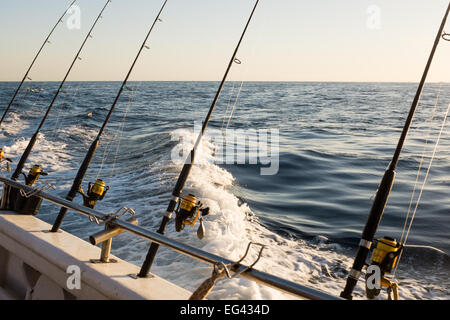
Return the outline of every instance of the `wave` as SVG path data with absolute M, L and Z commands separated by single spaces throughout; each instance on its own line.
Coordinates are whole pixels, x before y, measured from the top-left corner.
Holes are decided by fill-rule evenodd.
M 250 242 L 260 243 L 266 246 L 256 269 L 325 291 L 338 296 L 344 286 L 347 274 L 351 267 L 355 246 L 337 242 L 322 236 L 306 238 L 291 228 L 288 233 L 278 232 L 273 223 L 269 227 L 252 210 L 246 202 L 232 192 L 235 180 L 230 172 L 213 163 L 216 147 L 206 138 L 198 149 L 196 161 L 183 193 L 195 193 L 211 209 L 211 213 L 205 218 L 206 236 L 201 240 L 197 239 L 195 229 L 187 227 L 182 233 L 175 232 L 173 225 L 169 224 L 166 234 L 170 237 L 193 246 L 235 261 L 241 258 Z M 207 278 L 211 275 L 212 267 L 165 249 L 161 248 L 151 271 L 189 290 L 194 290 Z M 212 299 L 293 299 L 292 296 L 245 279 L 220 280 L 208 298 Z M 412 279 L 408 274 L 405 286 L 401 288 L 400 295 L 402 299 L 431 298 L 448 298 L 448 294 L 440 285 L 436 278 L 430 279 L 425 283 L 423 278 L 418 280 Z M 144 242 L 126 237 L 127 246 L 116 249 L 116 254 L 125 256 L 137 264 L 142 263 L 147 247 Z M 153 206 L 153 214 L 145 216 L 144 225 L 156 229 L 160 221 L 167 202 L 170 198 L 170 193 L 149 199 Z M 175 140 L 184 137 L 171 151 L 188 150 L 192 147 L 196 137 L 191 130 L 182 129 L 170 133 Z M 171 162 L 166 160 L 157 162 L 154 167 L 165 172 L 163 180 L 168 179 L 173 182 L 182 166 L 182 161 Z M 243 263 L 249 265 L 258 257 L 258 251 L 253 249 Z M 355 290 L 355 299 L 364 299 L 364 289 L 361 282 Z M 157 184 L 151 188 L 170 190 L 167 185 L 163 187 Z M 425 284 L 429 291 L 423 293 L 420 288 Z
M 26 130 L 29 126 L 27 121 L 23 120 L 16 112 L 10 112 L 7 117 L 5 117 L 4 121 L 2 124 L 2 128 L 0 136 L 0 138 L 8 138 L 12 136 L 15 136 L 24 130 Z

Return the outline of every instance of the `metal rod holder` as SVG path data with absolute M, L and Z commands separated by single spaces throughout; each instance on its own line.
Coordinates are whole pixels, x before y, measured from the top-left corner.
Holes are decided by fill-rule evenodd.
M 89 237 L 91 244 L 95 245 L 102 244 L 101 250 L 101 254 L 100 259 L 91 259 L 90 261 L 93 263 L 114 263 L 118 261 L 110 258 L 110 254 L 112 243 L 112 238 L 126 231 L 119 227 L 115 227 L 106 222 L 105 226 L 105 230 L 99 232 Z M 132 217 L 126 220 L 126 221 L 134 225 L 138 225 L 138 221 L 136 217 Z

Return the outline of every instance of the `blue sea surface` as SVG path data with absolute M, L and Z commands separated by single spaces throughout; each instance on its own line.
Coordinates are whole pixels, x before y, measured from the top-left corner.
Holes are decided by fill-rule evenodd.
M 167 235 L 207 250 L 227 254 L 236 260 L 242 254 L 241 247 L 226 247 L 240 238 L 244 249 L 249 239 L 269 240 L 296 253 L 303 245 L 309 256 L 299 254 L 289 266 L 284 265 L 284 254 L 274 250 L 267 258 L 266 269 L 281 274 L 291 267 L 310 276 L 289 277 L 295 281 L 302 281 L 338 295 L 352 261 L 378 185 L 392 157 L 417 87 L 415 83 L 366 83 L 244 82 L 227 129 L 257 130 L 279 130 L 279 169 L 276 175 L 261 175 L 262 164 L 201 164 L 201 170 L 192 173 L 186 188 L 211 201 L 212 215 L 205 218 L 210 236 L 202 241 L 195 239 L 195 231 L 186 231 L 178 235 L 169 224 Z M 98 206 L 100 211 L 111 212 L 125 205 L 135 209 L 141 225 L 152 230 L 157 229 L 182 165 L 170 162 L 171 152 L 180 143 L 173 135 L 183 135 L 194 141 L 194 121 L 203 122 L 219 84 L 215 82 L 130 82 L 113 115 L 84 183 L 101 177 L 111 186 L 108 195 Z M 407 243 L 412 246 L 406 250 L 398 276 L 408 289 L 403 298 L 420 299 L 449 298 L 450 210 L 450 138 L 447 124 L 443 130 Z M 49 171 L 49 176 L 41 178 L 42 182 L 55 184 L 57 194 L 64 197 L 91 142 L 104 119 L 120 87 L 120 82 L 68 82 L 42 131 L 42 136 L 27 166 L 38 163 Z M 389 236 L 400 239 L 424 149 L 425 153 L 415 195 L 419 194 L 450 99 L 450 85 L 435 83 L 426 85 L 398 165 L 396 180 L 376 237 Z M 5 122 L 0 142 L 14 162 L 14 167 L 57 89 L 58 82 L 33 82 L 26 83 Z M 220 133 L 232 110 L 240 83 L 227 82 L 207 130 L 204 153 L 214 158 L 214 134 Z M 149 244 L 145 241 L 125 236 L 113 242 L 114 254 L 138 264 L 143 261 Z M 62 228 L 84 238 L 99 229 L 84 217 L 69 213 Z M 170 272 L 175 260 L 189 267 L 189 262 L 162 250 L 156 271 L 188 288 L 192 288 Z M 263 290 L 234 294 L 232 288 L 225 285 L 214 298 L 257 298 L 271 296 Z M 0 86 L 0 112 L 4 111 L 18 83 L 2 82 Z M 39 217 L 52 224 L 58 208 L 45 202 Z M 244 217 L 252 216 L 256 219 L 237 225 Z M 434 277 L 423 280 L 422 274 L 431 272 Z M 198 274 L 198 283 L 208 276 Z

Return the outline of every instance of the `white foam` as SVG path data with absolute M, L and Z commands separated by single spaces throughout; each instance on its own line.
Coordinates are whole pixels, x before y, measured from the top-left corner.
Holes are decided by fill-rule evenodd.
M 1 134 L 0 138 L 5 138 L 9 136 L 14 136 L 18 134 L 29 127 L 27 126 L 29 126 L 27 121 L 21 119 L 21 117 L 15 112 L 9 112 L 9 114 L 5 118 L 2 124 L 2 127 Z
M 64 135 L 68 137 L 73 137 L 75 136 L 83 139 L 83 141 L 91 142 L 96 136 L 98 133 L 96 129 L 90 129 L 83 126 L 77 125 L 72 125 L 68 127 L 64 127 L 58 130 L 59 135 Z
M 239 199 L 229 191 L 235 178 L 227 171 L 211 162 L 216 147 L 205 138 L 196 154 L 196 161 L 186 185 L 185 189 L 193 190 L 212 211 L 205 219 L 206 235 L 201 241 L 196 236 L 196 227 L 187 227 L 180 233 L 175 233 L 173 224 L 169 224 L 166 234 L 170 237 L 206 251 L 236 261 L 243 256 L 249 242 L 264 244 L 265 248 L 262 257 L 254 268 L 291 281 L 316 288 L 338 297 L 345 284 L 346 272 L 352 267 L 352 258 L 346 256 L 338 244 L 327 244 L 326 238 L 318 237 L 318 241 L 310 242 L 283 238 L 261 225 L 256 217 L 249 219 L 250 209 L 247 204 L 239 205 Z M 152 271 L 173 282 L 190 290 L 194 290 L 206 279 L 211 276 L 212 266 L 177 254 L 167 249 L 161 248 Z M 232 280 L 225 279 L 218 282 L 209 297 L 211 299 L 290 299 L 295 298 L 290 295 L 243 278 L 237 278 Z M 414 285 L 401 288 L 400 295 L 402 299 L 423 299 L 440 296 L 445 299 L 445 295 L 436 294 L 440 289 L 435 287 L 435 295 L 426 290 L 422 290 L 419 283 L 414 280 L 409 281 Z M 196 138 L 191 130 L 178 130 L 172 133 L 174 138 L 180 136 L 186 137 L 174 148 L 190 150 Z M 136 251 L 130 256 L 142 262 L 145 253 L 137 252 L 147 247 L 138 241 L 128 246 L 128 250 L 135 245 Z M 254 247 L 243 264 L 250 265 L 258 257 L 258 247 Z M 363 284 L 361 280 L 355 291 L 355 299 L 365 299 Z M 157 225 L 162 215 L 151 216 L 153 226 Z M 177 160 L 176 166 L 179 173 L 183 163 Z M 162 212 L 165 206 L 155 208 Z M 167 168 L 167 162 L 159 163 Z
M 45 135 L 40 133 L 37 141 L 29 158 L 28 163 L 33 164 L 39 164 L 45 167 L 46 171 L 58 172 L 65 171 L 69 167 L 68 163 L 71 157 L 66 151 L 65 153 L 66 144 L 58 141 L 56 142 L 51 142 L 47 141 Z M 22 137 L 15 140 L 13 144 L 9 146 L 4 146 L 5 153 L 17 163 L 17 162 L 31 139 Z

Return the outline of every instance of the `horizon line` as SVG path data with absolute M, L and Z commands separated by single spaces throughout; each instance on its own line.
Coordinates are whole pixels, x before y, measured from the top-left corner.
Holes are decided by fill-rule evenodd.
M 272 83 L 406 83 L 411 84 L 418 83 L 421 81 L 359 81 L 337 80 L 227 80 L 227 82 L 249 82 Z M 220 82 L 220 80 L 130 80 L 127 82 Z M 76 80 L 66 81 L 66 83 L 75 82 L 87 82 L 85 83 L 94 82 L 123 82 L 123 78 L 122 80 Z M 56 80 L 38 80 L 40 81 L 25 82 L 28 83 L 35 83 L 50 82 L 59 83 L 62 81 Z M 20 80 L 0 80 L 0 83 L 20 83 Z M 438 84 L 442 83 L 445 84 L 450 82 L 442 81 L 430 81 L 426 84 Z

